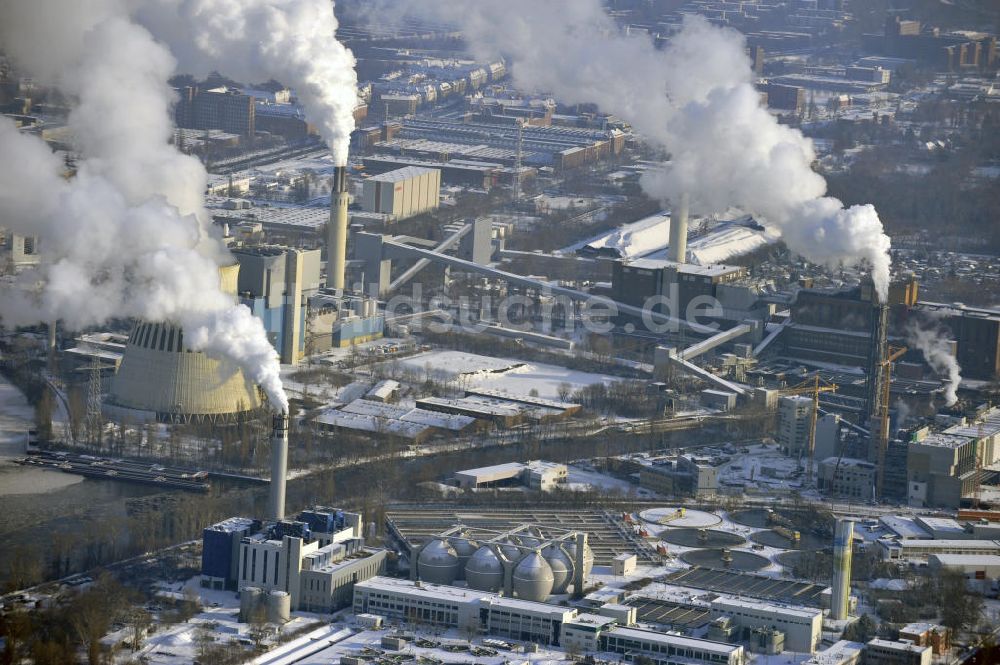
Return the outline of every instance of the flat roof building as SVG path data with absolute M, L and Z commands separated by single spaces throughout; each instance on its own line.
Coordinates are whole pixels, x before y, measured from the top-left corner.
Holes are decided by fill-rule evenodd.
M 785 635 L 786 645 L 789 650 L 798 652 L 811 653 L 815 651 L 821 639 L 822 623 L 823 614 L 821 610 L 801 607 L 793 607 L 755 601 L 724 598 L 717 598 L 711 602 L 712 612 L 717 616 L 727 616 L 731 618 L 734 625 L 745 629 L 768 628 L 782 631 Z

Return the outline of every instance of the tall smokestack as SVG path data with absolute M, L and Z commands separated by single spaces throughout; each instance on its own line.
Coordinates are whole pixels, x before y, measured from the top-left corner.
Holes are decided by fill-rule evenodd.
M 669 238 L 668 260 L 678 263 L 686 263 L 686 252 L 688 224 L 689 197 L 687 193 L 682 193 L 679 203 L 675 209 L 671 211 L 671 218 Z
M 285 509 L 285 496 L 287 469 L 288 439 L 288 416 L 284 412 L 273 415 L 273 421 L 271 448 L 271 469 L 270 492 L 270 503 L 269 507 L 271 520 L 283 520 Z
M 831 617 L 836 620 L 848 619 L 852 557 L 853 535 L 854 522 L 847 520 L 839 520 L 836 525 L 834 541 L 834 568 L 832 584 Z
M 343 290 L 345 281 L 347 232 L 348 234 L 348 216 L 347 212 L 349 196 L 347 190 L 347 171 L 345 166 L 337 166 L 334 171 L 334 179 L 331 200 L 330 220 L 327 227 L 326 241 L 328 254 L 327 271 L 327 287 Z

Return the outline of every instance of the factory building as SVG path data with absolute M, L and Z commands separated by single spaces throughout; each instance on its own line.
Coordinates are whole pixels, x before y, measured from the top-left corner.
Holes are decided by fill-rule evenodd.
M 119 370 L 112 380 L 110 390 L 103 408 L 108 417 L 133 422 L 236 422 L 253 414 L 263 403 L 262 393 L 240 370 L 229 363 L 189 349 L 185 343 L 182 329 L 173 323 L 137 321 L 130 332 Z M 236 299 L 239 264 L 220 267 L 221 290 Z
M 790 395 L 779 398 L 778 419 L 778 443 L 784 453 L 791 456 L 800 456 L 804 453 L 808 454 L 808 443 L 813 403 L 810 397 Z
M 278 521 L 240 538 L 237 567 L 234 573 L 237 588 L 244 594 L 282 592 L 288 595 L 290 609 L 326 613 L 351 605 L 354 583 L 384 573 L 387 551 L 365 548 L 361 535 L 362 521 L 360 515 L 323 509 L 302 512 L 296 521 Z
M 314 352 L 320 352 L 332 348 L 345 348 L 352 345 L 381 338 L 384 334 L 385 314 L 379 310 L 377 300 L 358 294 L 338 294 L 327 289 L 323 289 L 309 300 L 311 316 L 308 333 L 311 337 L 311 344 Z
M 279 353 L 281 362 L 295 365 L 306 351 L 306 313 L 308 300 L 318 293 L 320 286 L 321 250 L 304 250 L 271 246 L 233 247 L 232 253 L 240 265 L 238 288 L 240 299 L 263 324 L 269 340 Z
M 1000 577 L 1000 555 L 992 554 L 979 555 L 975 554 L 930 554 L 928 558 L 928 567 L 932 570 L 939 570 L 946 569 L 959 571 L 971 581 L 986 581 L 987 586 Z
M 364 181 L 361 204 L 365 212 L 390 214 L 397 220 L 403 220 L 439 207 L 441 180 L 441 170 L 410 166 L 373 176 Z
M 811 658 L 803 663 L 803 665 L 857 665 L 861 660 L 864 644 L 847 640 L 840 640 L 823 651 L 817 653 Z
M 632 657 L 644 656 L 656 665 L 669 665 L 681 662 L 692 665 L 743 665 L 744 647 L 677 635 L 618 626 L 612 617 L 581 613 L 578 609 L 510 598 L 493 593 L 431 583 L 376 577 L 355 584 L 353 614 L 375 614 L 398 620 L 522 641 L 577 649 L 585 653 L 605 651 Z
M 950 305 L 920 301 L 919 309 L 941 318 L 941 322 L 949 328 L 956 343 L 956 358 L 962 368 L 963 377 L 984 380 L 994 380 L 1000 377 L 1000 309 L 979 308 L 962 305 Z
M 785 644 L 788 650 L 797 652 L 810 653 L 815 651 L 821 639 L 823 612 L 817 609 L 789 607 L 760 602 L 736 599 L 718 598 L 710 602 L 714 617 L 725 616 L 730 618 L 735 626 L 749 630 L 753 629 L 768 628 L 780 631 L 785 634 Z

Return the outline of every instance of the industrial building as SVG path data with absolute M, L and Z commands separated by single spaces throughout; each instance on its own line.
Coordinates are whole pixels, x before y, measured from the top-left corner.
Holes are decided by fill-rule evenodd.
M 418 444 L 439 433 L 463 433 L 475 428 L 476 419 L 468 416 L 447 414 L 420 408 L 414 408 L 382 403 L 366 399 L 359 399 L 338 408 L 327 409 L 313 418 L 312 422 L 318 431 L 328 433 L 343 431 L 368 432 L 397 437 Z
M 409 166 L 372 176 L 364 181 L 361 204 L 365 212 L 390 214 L 397 221 L 406 219 L 439 207 L 441 180 L 441 171 L 437 169 Z
M 359 514 L 318 508 L 302 512 L 295 521 L 282 520 L 266 524 L 241 518 L 234 518 L 206 529 L 203 535 L 202 586 L 238 588 L 242 599 L 277 593 L 286 594 L 289 609 L 327 613 L 351 604 L 354 583 L 385 572 L 386 551 L 366 548 L 361 534 L 362 520 Z M 235 560 L 232 555 L 238 537 L 238 550 Z
M 182 328 L 172 323 L 137 321 L 130 332 L 119 370 L 112 380 L 110 390 L 103 407 L 105 414 L 114 419 L 132 422 L 233 422 L 248 417 L 261 407 L 263 398 L 260 390 L 239 369 L 224 361 L 212 358 L 200 351 L 193 351 L 185 345 Z M 221 290 L 236 299 L 239 264 L 220 267 Z
M 842 457 L 828 457 L 819 463 L 817 478 L 817 487 L 832 496 L 847 498 L 854 501 L 869 501 L 874 497 L 876 478 L 876 465 L 868 460 Z
M 567 465 L 536 460 L 525 463 L 508 463 L 487 467 L 457 471 L 454 475 L 454 480 L 458 487 L 471 489 L 510 486 L 522 486 L 543 491 L 549 491 L 568 481 L 568 470 Z
M 727 460 L 702 455 L 684 454 L 674 458 L 642 466 L 639 471 L 639 486 L 665 496 L 679 495 L 694 496 L 706 496 L 716 494 L 719 488 L 719 471 Z
M 814 653 L 821 639 L 823 612 L 818 609 L 791 607 L 737 599 L 717 598 L 710 603 L 714 617 L 726 616 L 730 618 L 734 626 L 746 629 L 770 628 L 784 633 L 786 648 L 793 652 Z
M 354 614 L 377 614 L 393 619 L 516 640 L 576 649 L 583 653 L 609 652 L 649 658 L 655 665 L 668 665 L 680 661 L 694 665 L 743 665 L 744 647 L 659 632 L 619 626 L 612 617 L 580 613 L 578 609 L 510 598 L 493 593 L 437 584 L 376 577 L 354 585 Z
M 552 594 L 565 594 L 571 589 L 575 595 L 582 596 L 583 586 L 592 569 L 594 557 L 587 544 L 587 534 L 583 532 L 544 530 L 525 524 L 513 529 L 491 533 L 479 528 L 473 534 L 463 526 L 452 527 L 421 543 L 409 545 L 410 579 L 451 585 L 457 580 L 464 580 L 470 588 L 492 592 L 503 591 L 504 595 L 532 601 L 544 601 Z
M 1000 540 L 971 540 L 967 539 L 955 540 L 905 540 L 879 539 L 877 543 L 881 557 L 886 560 L 926 560 L 932 555 L 1000 555 Z
M 320 291 L 321 250 L 307 250 L 270 246 L 247 246 L 231 248 L 232 253 L 240 265 L 238 288 L 240 299 L 263 324 L 269 339 L 278 352 L 282 363 L 295 365 L 306 351 L 308 301 Z

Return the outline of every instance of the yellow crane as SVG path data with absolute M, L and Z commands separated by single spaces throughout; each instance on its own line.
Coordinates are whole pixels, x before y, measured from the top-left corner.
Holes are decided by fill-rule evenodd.
M 885 471 L 885 462 L 889 438 L 889 412 L 892 364 L 907 352 L 908 348 L 890 346 L 881 364 L 884 368 L 884 381 L 881 387 L 882 393 L 879 398 L 872 420 L 869 424 L 871 435 L 877 447 L 876 490 L 876 498 L 881 501 L 883 494 Z
M 834 392 L 839 388 L 836 384 L 829 383 L 822 381 L 817 373 L 813 378 L 795 386 L 780 390 L 781 395 L 810 395 L 812 399 L 812 404 L 808 434 L 808 458 L 806 482 L 807 486 L 811 486 L 813 482 L 813 472 L 815 449 L 815 440 L 819 406 L 819 393 Z

